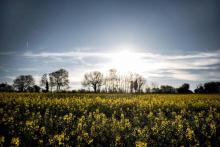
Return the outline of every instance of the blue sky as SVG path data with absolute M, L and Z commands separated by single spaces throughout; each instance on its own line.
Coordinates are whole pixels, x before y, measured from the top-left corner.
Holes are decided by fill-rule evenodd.
M 207 81 L 216 80 L 220 80 L 219 72 L 220 68 L 220 2 L 217 0 L 203 0 L 199 1 L 195 0 L 173 1 L 156 0 L 152 1 L 130 0 L 104 0 L 56 1 L 40 0 L 36 1 L 32 0 L 22 0 L 18 1 L 2 0 L 0 4 L 0 82 L 11 82 L 17 76 L 21 74 L 33 74 L 37 82 L 42 74 L 51 72 L 60 68 L 66 68 L 70 73 L 71 88 L 80 88 L 80 82 L 84 73 L 93 70 L 99 70 L 106 73 L 109 68 L 128 68 L 128 71 L 138 72 L 147 78 L 148 83 L 154 81 L 159 84 L 167 84 L 175 86 L 179 86 L 185 82 L 190 83 L 193 88 L 198 84 Z M 127 52 L 127 56 L 122 53 Z

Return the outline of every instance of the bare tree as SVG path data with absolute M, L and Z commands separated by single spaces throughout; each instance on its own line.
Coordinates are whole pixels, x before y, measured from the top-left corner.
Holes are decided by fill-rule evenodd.
M 136 93 L 138 90 L 139 85 L 138 84 L 137 79 L 135 79 L 133 83 L 134 92 Z
M 22 75 L 18 76 L 13 82 L 15 83 L 13 85 L 18 91 L 22 92 L 27 91 L 29 87 L 33 86 L 35 82 L 34 81 L 34 77 L 33 79 L 32 75 Z
M 143 88 L 143 86 L 146 82 L 146 80 L 143 76 L 139 75 L 137 75 L 136 78 L 137 83 L 138 87 L 137 91 L 138 89 L 138 92 L 141 92 Z
M 94 90 L 94 92 L 98 92 L 96 91 L 101 89 L 99 88 L 102 86 L 103 82 L 103 76 L 101 72 L 97 71 L 92 71 L 94 72 L 86 73 L 84 76 L 84 78 L 82 82 L 82 85 L 86 87 L 92 87 Z
M 50 73 L 50 81 L 52 82 L 51 84 L 56 86 L 57 91 L 60 91 L 62 87 L 68 87 L 69 83 L 68 75 L 69 77 L 68 71 L 67 71 L 64 69 L 60 69 L 60 70 Z
M 47 74 L 43 74 L 43 76 L 41 78 L 40 84 L 41 86 L 45 86 L 45 89 L 47 93 L 49 90 L 49 82 Z
M 134 82 L 132 81 L 130 81 L 130 93 L 133 93 L 134 86 Z
M 118 89 L 119 84 L 118 86 L 119 83 L 118 82 L 119 78 L 118 80 L 117 70 L 115 69 L 110 69 L 109 72 L 108 76 L 105 78 L 105 85 L 108 92 L 116 92 Z
M 107 93 L 108 92 L 108 88 L 109 82 L 107 77 L 103 78 L 104 91 Z
M 127 82 L 129 83 L 127 83 L 130 89 L 130 93 L 133 93 L 134 86 L 134 82 L 133 77 L 134 76 L 132 72 L 130 72 L 127 77 Z
M 124 89 L 125 93 L 129 93 L 131 90 L 130 89 L 132 88 L 129 88 L 133 86 L 130 86 L 131 84 L 132 77 L 129 75 L 125 75 L 124 85 Z
M 130 91 L 131 93 L 135 92 L 139 92 L 143 91 L 143 86 L 146 82 L 146 79 L 142 76 L 138 74 L 129 73 L 131 74 L 129 74 L 130 86 Z
M 55 79 L 53 75 L 52 74 L 51 72 L 49 75 L 49 81 L 50 91 L 52 92 L 53 91 L 53 87 L 57 86 L 56 85 Z
M 102 86 L 104 87 L 101 89 L 105 92 L 121 92 L 128 93 L 139 92 L 143 91 L 143 87 L 146 82 L 145 78 L 142 76 L 138 74 L 135 74 L 131 72 L 127 74 L 123 75 L 118 74 L 116 69 L 110 69 L 107 74 L 103 77 L 103 76 L 100 72 L 96 71 L 84 74 L 84 80 L 83 78 L 82 85 L 85 87 L 92 87 L 94 90 L 95 91 Z M 98 83 L 102 83 L 98 86 L 97 85 L 97 79 L 95 78 L 98 74 L 99 75 L 98 77 L 100 81 Z

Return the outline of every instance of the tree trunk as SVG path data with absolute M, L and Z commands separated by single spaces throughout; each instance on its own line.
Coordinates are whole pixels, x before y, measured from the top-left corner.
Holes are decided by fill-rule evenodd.
M 97 85 L 95 84 L 93 86 L 95 94 L 97 90 Z
M 46 85 L 45 89 L 46 87 L 46 92 L 50 91 L 49 90 L 49 84 L 47 80 L 46 83 Z

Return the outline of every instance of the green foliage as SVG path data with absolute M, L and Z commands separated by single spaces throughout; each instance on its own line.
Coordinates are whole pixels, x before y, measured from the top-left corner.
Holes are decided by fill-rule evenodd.
M 1 117 L 0 126 L 0 144 L 6 146 L 57 146 L 134 146 L 210 146 L 218 146 L 220 143 L 220 95 L 200 95 L 192 94 L 188 95 L 170 94 L 151 94 L 145 95 L 123 94 L 78 94 L 62 93 L 50 94 L 20 93 L 0 93 L 0 113 Z

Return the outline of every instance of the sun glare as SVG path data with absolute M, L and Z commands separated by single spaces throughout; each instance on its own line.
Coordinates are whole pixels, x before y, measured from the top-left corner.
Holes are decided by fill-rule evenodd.
M 132 72 L 140 72 L 144 65 L 144 63 L 141 59 L 141 53 L 134 52 L 129 50 L 125 50 L 125 49 L 121 51 L 116 53 L 111 54 L 111 61 L 110 65 L 112 68 L 116 68 L 119 72 L 123 73 Z

